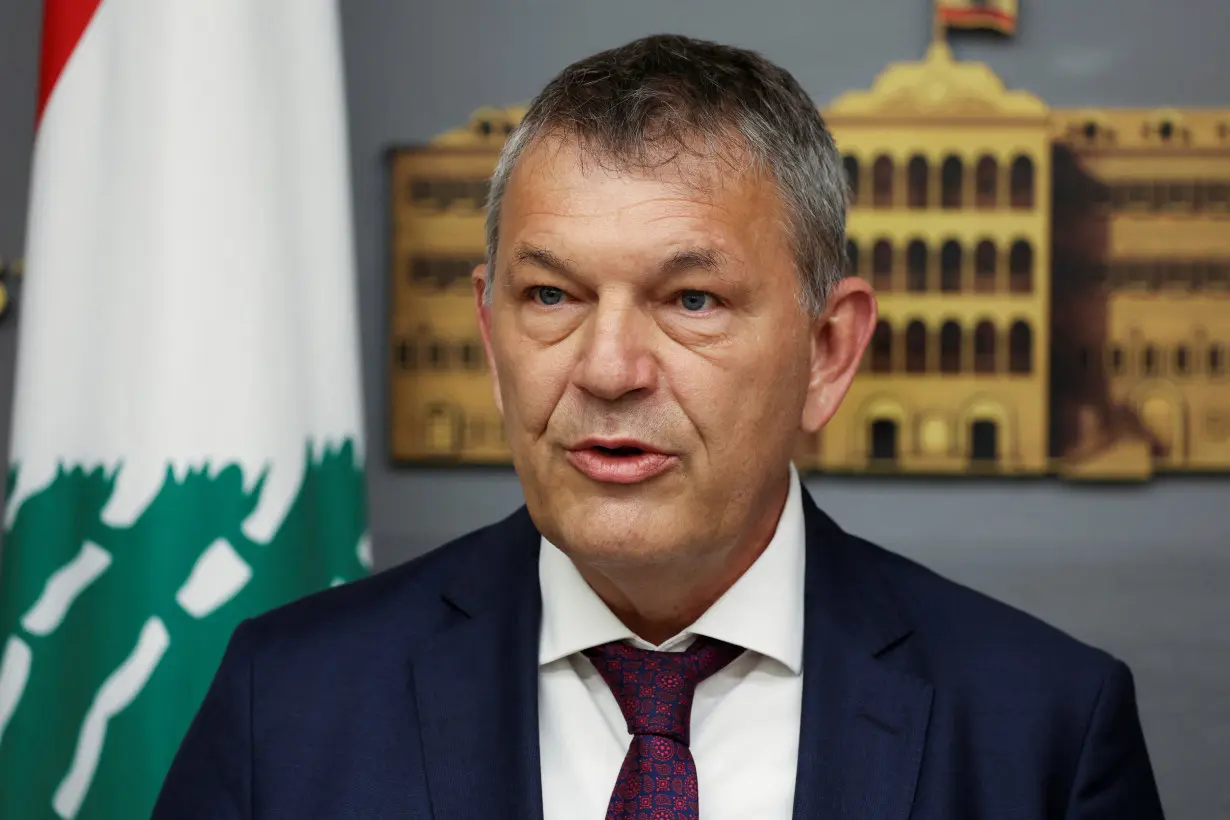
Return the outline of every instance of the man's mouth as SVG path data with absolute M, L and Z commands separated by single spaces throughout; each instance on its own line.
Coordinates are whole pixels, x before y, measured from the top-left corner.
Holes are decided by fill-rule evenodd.
M 632 456 L 639 455 L 647 451 L 642 448 L 634 446 L 623 446 L 609 447 L 601 445 L 592 445 L 591 449 L 605 455 L 616 456 Z
M 596 482 L 627 484 L 636 483 L 656 477 L 677 463 L 677 456 L 662 451 L 645 442 L 624 439 L 616 440 L 589 439 L 568 450 L 568 458 L 571 464 L 583 474 Z

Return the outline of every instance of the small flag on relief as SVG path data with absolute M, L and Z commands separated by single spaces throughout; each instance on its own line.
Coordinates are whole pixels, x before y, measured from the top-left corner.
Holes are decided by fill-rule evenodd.
M 1016 33 L 1018 14 L 1018 0 L 936 0 L 936 14 L 941 24 L 947 28 L 986 29 L 1008 35 Z

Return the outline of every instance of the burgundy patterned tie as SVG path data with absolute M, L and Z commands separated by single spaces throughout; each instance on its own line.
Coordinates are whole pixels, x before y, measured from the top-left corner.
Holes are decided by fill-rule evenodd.
M 725 667 L 744 651 L 740 647 L 700 635 L 685 652 L 664 652 L 639 649 L 618 641 L 584 651 L 606 681 L 621 708 L 633 738 L 616 782 L 606 815 L 607 820 L 699 820 L 697 770 L 689 748 L 691 711 L 696 684 Z

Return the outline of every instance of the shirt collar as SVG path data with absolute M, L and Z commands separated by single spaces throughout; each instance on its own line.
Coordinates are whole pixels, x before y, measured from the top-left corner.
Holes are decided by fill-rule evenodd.
M 634 635 L 610 610 L 586 582 L 567 555 L 543 537 L 540 550 L 539 573 L 543 605 L 538 660 L 541 666 L 603 643 L 626 640 L 640 647 L 666 650 L 679 649 L 698 634 L 732 643 L 777 660 L 796 675 L 802 672 L 805 533 L 801 483 L 794 465 L 790 465 L 788 496 L 771 541 L 750 568 L 689 628 L 656 648 Z

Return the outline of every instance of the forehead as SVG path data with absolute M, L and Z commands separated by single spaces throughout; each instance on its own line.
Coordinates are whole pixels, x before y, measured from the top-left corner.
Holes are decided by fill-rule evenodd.
M 766 244 L 785 243 L 780 197 L 773 179 L 756 169 L 743 153 L 680 151 L 675 155 L 630 162 L 581 147 L 576 141 L 550 137 L 533 142 L 518 161 L 509 179 L 501 212 L 500 245 L 507 248 L 507 240 L 533 235 L 536 239 L 583 245 L 577 252 L 604 246 L 651 251 L 660 246 L 696 241 L 746 254 L 767 251 Z

